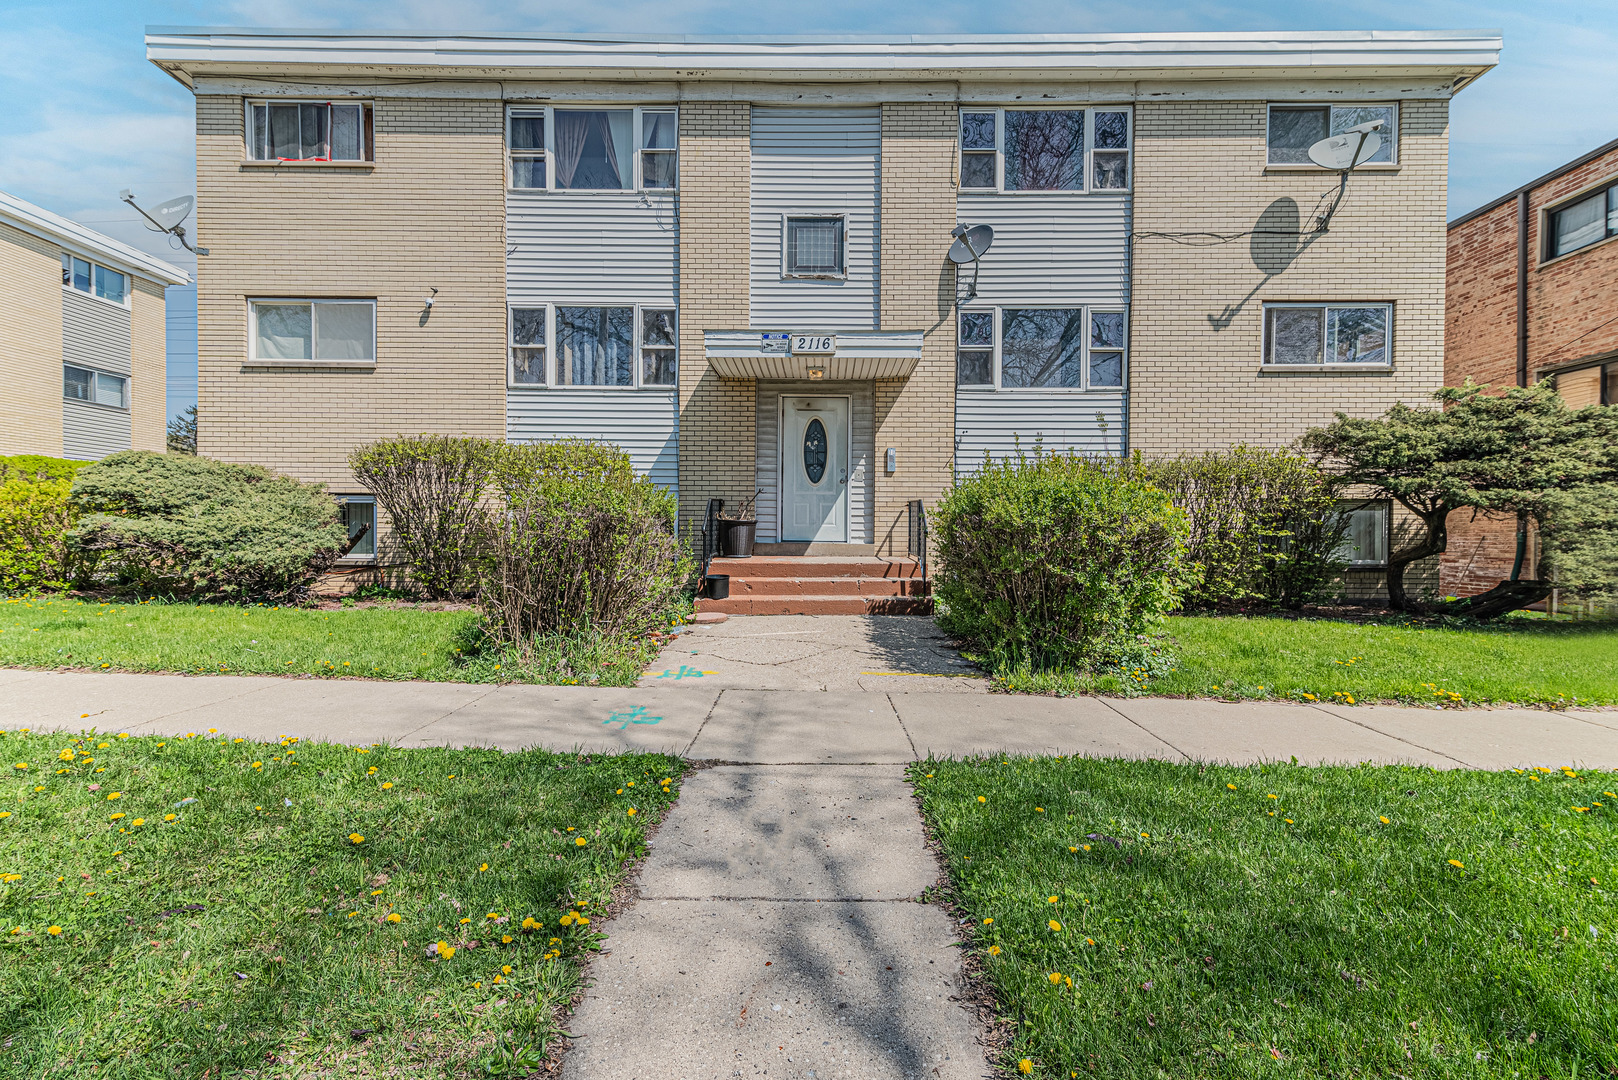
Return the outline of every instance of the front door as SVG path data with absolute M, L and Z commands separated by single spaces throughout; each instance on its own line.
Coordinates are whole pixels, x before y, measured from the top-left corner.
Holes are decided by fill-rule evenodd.
M 781 396 L 782 467 L 781 538 L 785 541 L 821 541 L 848 542 L 848 479 L 850 398 L 831 396 Z

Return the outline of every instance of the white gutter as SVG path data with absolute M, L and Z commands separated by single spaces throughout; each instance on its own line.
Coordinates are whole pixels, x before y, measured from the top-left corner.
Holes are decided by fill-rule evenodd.
M 51 242 L 84 258 L 94 260 L 134 276 L 171 285 L 190 284 L 191 276 L 182 269 L 78 223 L 0 191 L 0 220 L 26 233 Z
M 701 79 L 795 80 L 868 79 L 1121 78 L 1271 78 L 1284 72 L 1316 77 L 1441 74 L 1469 81 L 1498 63 L 1502 40 L 1496 30 L 1027 35 L 786 38 L 632 37 L 514 33 L 490 34 L 179 27 L 154 26 L 146 30 L 147 58 L 188 85 L 196 75 L 313 73 L 378 77 Z

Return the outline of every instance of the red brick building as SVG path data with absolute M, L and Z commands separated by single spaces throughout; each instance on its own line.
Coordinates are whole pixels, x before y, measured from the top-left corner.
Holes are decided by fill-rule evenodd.
M 1501 389 L 1551 378 L 1569 405 L 1618 404 L 1618 242 L 1618 143 L 1616 139 L 1448 224 L 1445 383 L 1454 387 L 1469 378 Z M 1509 577 L 1517 548 L 1515 519 L 1487 520 L 1468 511 L 1450 516 L 1448 550 L 1441 560 L 1441 591 L 1447 595 L 1473 595 Z M 1523 577 L 1534 574 L 1534 549 L 1530 542 Z

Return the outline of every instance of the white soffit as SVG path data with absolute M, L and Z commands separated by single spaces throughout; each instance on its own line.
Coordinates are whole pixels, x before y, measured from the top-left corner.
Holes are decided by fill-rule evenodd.
M 1442 75 L 1462 85 L 1498 63 L 1502 37 L 1496 30 L 1032 35 L 787 38 L 625 37 L 526 34 L 444 34 L 386 31 L 274 30 L 153 26 L 146 29 L 147 58 L 189 86 L 197 76 L 294 75 L 301 77 L 543 79 L 818 81 L 975 81 L 1005 79 L 1101 80 L 1409 77 Z
M 0 192 L 0 221 L 31 235 L 47 240 L 84 259 L 98 261 L 109 267 L 138 277 L 168 285 L 185 285 L 190 283 L 190 275 L 183 269 L 92 229 L 4 192 Z
M 828 354 L 795 354 L 765 349 L 762 331 L 742 331 L 709 331 L 704 333 L 704 355 L 715 373 L 725 378 L 784 379 L 803 380 L 822 377 L 825 381 L 909 377 L 921 359 L 924 336 L 923 331 L 836 331 L 836 352 Z M 824 372 L 815 376 L 811 370 Z

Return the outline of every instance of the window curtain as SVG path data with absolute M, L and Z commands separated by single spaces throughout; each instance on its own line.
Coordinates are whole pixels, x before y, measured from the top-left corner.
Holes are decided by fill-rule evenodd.
M 569 112 L 557 111 L 555 118 L 555 131 L 557 162 L 556 167 L 559 186 L 566 188 L 571 187 L 592 125 L 592 117 L 599 115 L 585 112 Z
M 604 112 L 593 114 L 598 132 L 602 141 L 604 158 L 610 172 L 613 186 L 621 188 L 625 186 L 622 182 L 622 175 L 614 142 L 614 134 L 611 114 Z

